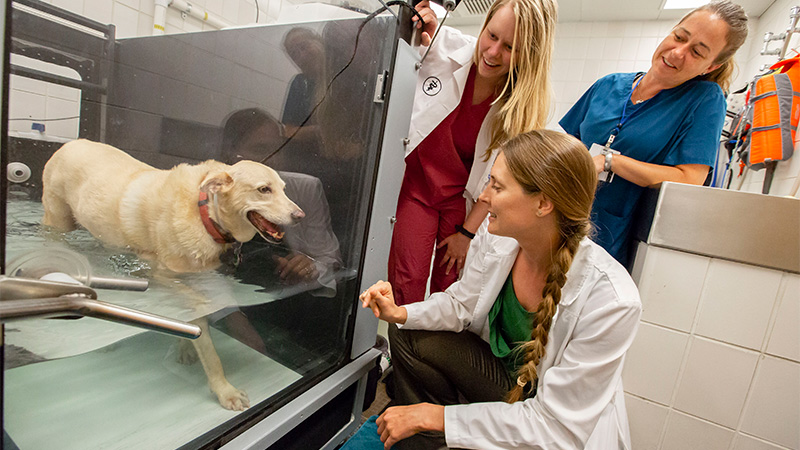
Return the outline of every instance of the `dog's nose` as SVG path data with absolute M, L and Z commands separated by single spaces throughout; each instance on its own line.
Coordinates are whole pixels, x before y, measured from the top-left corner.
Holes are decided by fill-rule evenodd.
M 297 221 L 304 218 L 305 216 L 304 210 L 303 212 L 301 208 L 300 210 L 299 208 L 292 212 L 291 217 L 296 221 Z

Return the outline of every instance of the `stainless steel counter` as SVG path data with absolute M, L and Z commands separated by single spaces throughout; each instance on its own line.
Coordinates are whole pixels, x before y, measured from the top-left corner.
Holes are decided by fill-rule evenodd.
M 800 273 L 800 199 L 718 189 L 674 183 L 663 183 L 659 193 L 652 224 L 646 243 L 651 245 L 776 269 Z

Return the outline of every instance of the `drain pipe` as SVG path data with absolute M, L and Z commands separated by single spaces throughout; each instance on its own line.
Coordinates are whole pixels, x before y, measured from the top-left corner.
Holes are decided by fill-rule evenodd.
M 234 26 L 233 24 L 210 13 L 202 8 L 200 8 L 184 0 L 155 0 L 153 35 L 162 35 L 165 33 L 166 19 L 166 12 L 168 7 L 172 7 L 180 11 L 183 18 L 190 16 L 202 21 L 218 29 Z
M 161 35 L 165 34 L 166 18 L 167 9 L 170 3 L 170 0 L 155 0 L 154 18 L 153 31 L 153 35 Z

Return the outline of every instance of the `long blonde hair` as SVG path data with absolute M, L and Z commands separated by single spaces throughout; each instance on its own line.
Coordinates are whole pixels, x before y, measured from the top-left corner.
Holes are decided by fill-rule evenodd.
M 736 66 L 733 54 L 744 44 L 748 34 L 748 18 L 744 10 L 740 5 L 727 1 L 714 1 L 693 10 L 684 16 L 678 24 L 682 23 L 690 16 L 700 11 L 707 11 L 725 21 L 728 26 L 728 32 L 726 38 L 726 45 L 715 59 L 714 64 L 721 64 L 720 67 L 698 78 L 717 83 L 724 92 L 728 92 L 729 85 L 734 77 Z
M 550 111 L 551 90 L 550 72 L 557 18 L 557 4 L 555 0 L 497 0 L 491 5 L 481 29 L 481 35 L 495 13 L 504 6 L 511 5 L 515 15 L 515 34 L 512 46 L 510 68 L 503 90 L 496 101 L 501 105 L 500 111 L 493 119 L 490 144 L 483 157 L 488 160 L 493 150 L 510 138 L 525 132 L 545 127 Z M 479 49 L 477 45 L 472 59 L 475 64 L 479 64 Z
M 540 192 L 554 203 L 560 240 L 557 252 L 552 257 L 542 294 L 543 299 L 535 314 L 535 322 L 530 341 L 523 343 L 517 350 L 524 353 L 523 364 L 517 371 L 518 383 L 507 395 L 506 399 L 510 404 L 524 398 L 525 386 L 535 384 L 538 377 L 537 366 L 544 356 L 551 324 L 561 297 L 561 290 L 566 282 L 566 276 L 581 241 L 591 231 L 590 214 L 597 181 L 597 175 L 589 153 L 580 141 L 570 135 L 550 130 L 535 130 L 513 138 L 500 147 L 506 159 L 507 166 L 514 179 L 529 193 Z

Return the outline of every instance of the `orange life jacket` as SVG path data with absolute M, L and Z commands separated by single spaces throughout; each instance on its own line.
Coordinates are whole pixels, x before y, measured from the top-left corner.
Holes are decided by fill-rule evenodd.
M 745 161 L 747 165 L 756 170 L 764 168 L 767 163 L 789 159 L 793 155 L 795 133 L 800 117 L 800 57 L 782 60 L 771 67 L 774 71 L 780 68 L 780 72 L 772 72 L 757 79 L 749 92 L 752 118 L 748 142 Z

